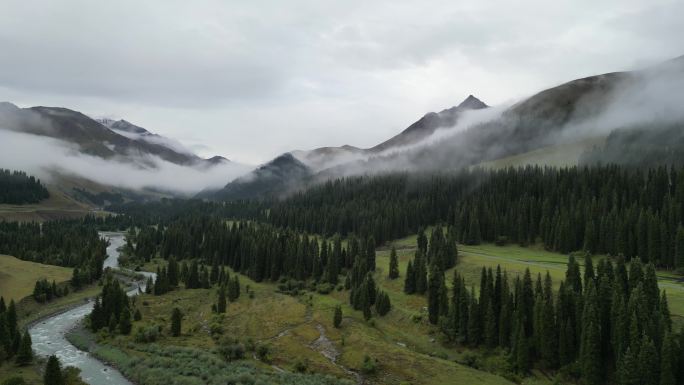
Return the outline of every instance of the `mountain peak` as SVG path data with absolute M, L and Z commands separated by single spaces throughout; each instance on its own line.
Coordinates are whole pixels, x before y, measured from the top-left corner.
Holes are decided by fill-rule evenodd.
M 475 97 L 471 94 L 462 102 L 457 106 L 457 108 L 464 109 L 481 109 L 489 107 L 483 102 L 476 97 Z

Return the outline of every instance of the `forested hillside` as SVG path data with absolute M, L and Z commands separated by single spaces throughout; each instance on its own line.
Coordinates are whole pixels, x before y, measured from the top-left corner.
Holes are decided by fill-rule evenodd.
M 28 175 L 24 172 L 18 171 L 13 171 L 5 169 L 0 169 L 0 204 L 18 204 L 37 203 L 49 197 L 48 190 L 41 184 L 40 180 Z
M 576 250 L 585 250 L 598 254 L 622 255 L 628 258 L 639 256 L 642 261 L 669 268 L 684 267 L 684 231 L 681 227 L 684 216 L 684 169 L 660 167 L 644 171 L 616 166 L 557 168 L 534 167 L 489 171 L 480 169 L 431 175 L 397 174 L 373 177 L 356 177 L 331 181 L 281 201 L 273 202 L 268 211 L 262 211 L 262 218 L 277 226 L 293 228 L 324 235 L 357 233 L 373 235 L 379 244 L 417 231 L 421 227 L 443 222 L 453 228 L 458 241 L 467 244 L 478 244 L 483 241 L 503 244 L 510 242 L 527 245 L 541 241 L 546 248 L 565 253 Z
M 42 224 L 34 223 L 0 222 L 0 254 L 8 254 L 24 260 L 48 264 L 75 268 L 74 277 L 84 282 L 89 282 L 101 276 L 103 262 L 106 257 L 106 240 L 100 238 L 96 227 L 82 220 L 61 220 L 48 222 Z

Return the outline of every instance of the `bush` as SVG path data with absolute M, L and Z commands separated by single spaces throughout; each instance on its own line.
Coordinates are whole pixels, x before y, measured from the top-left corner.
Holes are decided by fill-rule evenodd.
M 225 338 L 220 342 L 220 346 L 218 349 L 220 355 L 227 361 L 232 361 L 239 360 L 243 359 L 246 351 L 245 346 L 236 339 L 232 338 Z
M 135 341 L 141 343 L 146 343 L 155 342 L 159 338 L 161 331 L 161 327 L 157 325 L 151 325 L 147 326 L 142 326 L 137 329 L 135 336 Z
M 365 355 L 363 361 L 361 368 L 361 372 L 367 375 L 373 374 L 376 372 L 377 368 L 377 361 L 373 358 L 368 355 Z
M 260 360 L 264 362 L 269 363 L 271 360 L 270 354 L 271 350 L 270 346 L 266 344 L 261 344 L 257 347 L 256 352 L 257 356 Z
M 321 283 L 323 284 L 318 284 L 316 287 L 316 291 L 320 294 L 328 294 L 332 291 L 334 287 L 329 283 Z
M 2 385 L 25 385 L 26 383 L 22 376 L 14 376 L 7 379 L 2 382 Z
M 308 366 L 309 364 L 308 359 L 304 358 L 306 359 L 298 359 L 295 363 L 294 368 L 296 372 L 300 373 L 304 373 L 308 370 Z

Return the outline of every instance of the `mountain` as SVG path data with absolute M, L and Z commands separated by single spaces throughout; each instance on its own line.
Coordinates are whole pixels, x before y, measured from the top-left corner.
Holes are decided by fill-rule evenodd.
M 0 129 L 54 138 L 75 145 L 82 153 L 108 159 L 139 164 L 144 167 L 156 167 L 151 157 L 156 157 L 175 164 L 185 166 L 207 165 L 216 164 L 215 160 L 210 162 L 195 155 L 178 143 L 155 134 L 123 120 L 118 121 L 104 120 L 99 121 L 77 111 L 59 107 L 42 107 L 20 108 L 8 102 L 0 103 Z
M 221 200 L 231 200 L 282 195 L 286 194 L 301 185 L 303 180 L 309 180 L 315 175 L 356 162 L 362 162 L 370 157 L 378 156 L 386 151 L 417 143 L 433 134 L 437 129 L 451 127 L 456 124 L 465 111 L 487 108 L 489 106 L 470 94 L 463 102 L 456 106 L 437 113 L 429 113 L 392 138 L 371 148 L 364 149 L 348 145 L 337 147 L 323 147 L 308 151 L 296 150 L 281 155 L 242 178 L 237 179 L 227 184 L 223 189 L 216 191 L 205 191 L 197 196 L 203 198 Z
M 442 111 L 438 113 L 430 112 L 414 123 L 397 135 L 384 142 L 373 147 L 369 150 L 373 152 L 381 152 L 390 149 L 415 144 L 428 137 L 434 133 L 439 128 L 446 128 L 455 126 L 463 112 L 470 110 L 476 110 L 488 108 L 487 104 L 470 94 L 466 99 L 457 106 Z
M 310 169 L 310 173 L 301 173 L 302 179 L 297 183 L 287 171 L 280 169 L 281 173 L 288 176 L 287 180 L 270 179 L 259 181 L 259 174 L 252 175 L 251 184 L 272 184 L 269 189 L 284 194 L 288 186 L 297 189 L 305 188 L 304 183 L 315 183 L 342 176 L 393 171 L 432 171 L 454 169 L 480 164 L 490 164 L 497 159 L 514 159 L 521 162 L 521 154 L 531 153 L 544 154 L 544 160 L 553 159 L 553 153 L 565 148 L 573 148 L 563 154 L 564 162 L 627 162 L 629 157 L 641 160 L 632 164 L 679 162 L 684 149 L 684 139 L 680 139 L 684 130 L 684 113 L 681 107 L 684 101 L 684 56 L 643 70 L 607 73 L 573 80 L 539 92 L 507 108 L 492 110 L 483 102 L 471 95 L 459 105 L 436 113 L 428 113 L 397 135 L 369 149 L 362 149 L 350 146 L 321 148 L 309 151 L 292 151 L 292 155 Z M 425 140 L 434 136 L 438 129 L 444 129 L 458 125 L 465 111 L 473 111 L 467 125 L 456 131 L 441 130 L 438 140 Z M 234 181 L 211 199 L 234 200 Z M 247 189 L 240 189 L 239 199 L 248 198 Z M 259 189 L 254 189 L 252 197 L 259 197 Z M 581 156 L 582 150 L 592 153 Z
M 38 161 L 25 162 L 33 168 L 32 172 L 39 172 L 49 189 L 65 197 L 61 202 L 71 199 L 77 204 L 98 207 L 123 200 L 143 200 L 169 196 L 193 194 L 219 178 L 233 177 L 249 170 L 246 166 L 232 162 L 218 155 L 204 160 L 176 141 L 156 134 L 125 120 L 94 119 L 77 111 L 56 107 L 42 107 L 20 108 L 13 104 L 5 102 L 0 104 L 0 134 L 13 143 L 22 142 L 21 148 L 26 148 Z M 94 156 L 107 161 L 96 166 L 88 158 L 75 156 L 79 154 Z M 39 137 L 59 140 L 65 146 L 58 146 Z
M 196 196 L 199 198 L 204 198 L 216 200 L 235 200 L 248 199 L 256 197 L 278 197 L 291 191 L 296 188 L 313 175 L 312 170 L 290 153 L 285 153 L 245 175 L 230 182 L 224 188 L 217 191 L 205 191 Z

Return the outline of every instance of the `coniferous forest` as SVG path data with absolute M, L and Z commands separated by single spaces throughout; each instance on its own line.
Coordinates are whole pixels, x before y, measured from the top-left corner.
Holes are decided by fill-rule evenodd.
M 663 268 L 684 268 L 684 247 L 677 247 L 684 239 L 684 169 L 660 167 L 644 170 L 614 166 L 552 168 L 532 167 L 487 171 L 481 169 L 423 176 L 412 174 L 399 174 L 371 177 L 354 177 L 327 182 L 281 201 L 273 202 L 262 214 L 262 218 L 277 226 L 291 228 L 324 235 L 356 233 L 372 235 L 378 244 L 417 232 L 419 228 L 439 223 L 452 227 L 458 242 L 466 244 L 478 244 L 482 242 L 515 243 L 523 246 L 541 242 L 547 249 L 564 253 L 576 250 L 584 250 L 596 254 L 621 255 L 628 259 L 638 257 L 645 263 L 651 262 Z
M 13 171 L 5 169 L 0 169 L 0 204 L 20 204 L 37 203 L 49 197 L 49 191 L 41 184 L 40 180 L 28 175 L 24 172 L 18 171 Z

